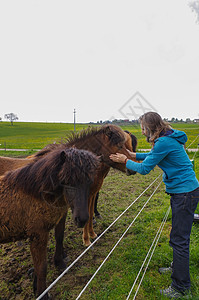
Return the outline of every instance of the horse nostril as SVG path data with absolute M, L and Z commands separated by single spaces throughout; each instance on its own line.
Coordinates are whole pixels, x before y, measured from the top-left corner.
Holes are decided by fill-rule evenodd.
M 88 218 L 83 218 L 83 219 L 79 217 L 75 217 L 74 219 L 75 223 L 78 228 L 83 228 L 88 220 Z
M 127 176 L 134 175 L 138 172 L 135 171 L 131 171 L 133 170 L 126 169 L 126 174 Z

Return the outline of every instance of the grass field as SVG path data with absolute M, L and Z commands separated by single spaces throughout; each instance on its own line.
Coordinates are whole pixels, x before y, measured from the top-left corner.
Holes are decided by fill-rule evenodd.
M 136 277 L 151 245 L 169 205 L 169 196 L 164 192 L 165 188 L 163 182 L 160 187 L 144 209 L 128 232 L 110 256 L 99 272 L 83 294 L 80 299 L 103 300 L 121 300 L 126 299 Z M 71 269 L 50 291 L 54 299 L 74 300 L 117 242 L 128 226 L 133 220 L 156 187 L 156 182 L 81 259 Z M 100 193 L 98 208 L 103 218 L 97 221 L 95 230 L 98 235 L 105 230 L 140 194 L 161 172 L 159 168 L 155 168 L 150 174 L 143 176 L 138 174 L 128 177 L 119 171 L 111 170 L 105 180 Z M 28 241 L 0 245 L 0 299 L 34 299 L 32 292 L 32 280 L 27 274 L 32 265 Z M 170 274 L 160 275 L 157 269 L 162 266 L 169 266 L 172 259 L 172 250 L 169 246 L 169 235 L 171 227 L 171 213 L 170 213 L 138 293 L 136 299 L 165 299 L 160 296 L 159 289 L 168 287 L 171 281 Z M 20 123 L 15 123 L 12 129 L 8 122 L 7 124 L 1 123 L 1 140 L 9 135 L 11 148 L 20 148 L 16 141 L 24 140 L 23 149 L 35 149 L 45 146 L 45 144 L 64 137 L 74 127 L 69 128 L 68 124 L 42 124 L 41 129 L 38 123 L 34 129 L 33 123 L 29 124 L 32 129 L 30 135 L 27 125 L 20 129 Z M 193 299 L 199 299 L 199 223 L 195 223 L 192 229 L 190 248 L 190 270 L 192 285 Z M 74 226 L 69 212 L 66 226 L 64 244 L 68 259 L 68 265 L 84 251 L 81 236 L 82 232 Z M 53 256 L 55 245 L 53 230 L 48 244 L 48 271 L 47 284 L 52 283 L 60 273 L 53 266 Z M 177 124 L 177 129 L 184 130 L 188 135 L 188 145 L 196 138 L 199 132 L 198 125 Z M 123 128 L 132 131 L 138 138 L 138 148 L 150 148 L 141 135 L 139 127 Z M 199 179 L 199 152 L 195 157 L 195 166 L 197 178 Z M 3 125 L 9 131 L 10 127 L 12 132 L 5 135 Z M 1 154 L 13 155 L 13 153 L 2 151 Z M 21 138 L 13 137 L 21 131 Z M 139 280 L 132 294 L 132 300 L 139 282 Z M 25 155 L 29 153 L 20 152 L 14 155 Z M 88 127 L 83 123 L 78 129 Z M 197 140 L 192 147 L 197 148 Z M 29 146 L 38 143 L 36 147 Z M 191 159 L 194 153 L 189 153 Z
M 35 149 L 39 149 L 43 148 L 46 144 L 52 143 L 56 141 L 59 141 L 72 131 L 74 130 L 73 124 L 55 123 L 42 123 L 16 122 L 13 126 L 8 122 L 0 122 L 0 140 L 1 148 L 5 148 L 5 144 L 7 149 L 28 149 L 30 150 Z M 76 127 L 77 130 L 80 130 L 89 126 L 86 124 L 77 124 Z
M 47 123 L 15 122 L 13 126 L 8 122 L 0 122 L 0 148 L 13 149 L 28 149 L 30 152 L 34 149 L 40 149 L 50 143 L 57 142 L 63 139 L 74 130 L 73 124 L 69 123 Z M 172 124 L 173 128 L 185 131 L 188 136 L 187 146 L 196 138 L 199 133 L 199 124 L 175 123 L 177 124 Z M 140 126 L 136 125 L 130 126 L 122 126 L 123 130 L 128 130 L 136 136 L 138 140 L 138 148 L 140 149 L 149 148 L 149 145 L 141 134 Z M 90 124 L 76 124 L 76 130 L 78 131 L 82 129 L 87 128 Z M 191 147 L 196 149 L 198 141 L 195 141 Z

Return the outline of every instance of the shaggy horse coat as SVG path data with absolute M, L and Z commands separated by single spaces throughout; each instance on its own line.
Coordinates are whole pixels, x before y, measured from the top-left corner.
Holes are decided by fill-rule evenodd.
M 34 279 L 34 291 L 36 295 L 40 295 L 46 288 L 46 274 L 47 270 L 46 253 L 48 237 L 49 232 L 60 220 L 67 212 L 69 205 L 73 213 L 73 218 L 78 227 L 83 227 L 89 218 L 88 209 L 88 202 L 89 188 L 94 180 L 97 169 L 99 166 L 99 159 L 93 154 L 87 151 L 70 148 L 65 150 L 61 149 L 52 151 L 37 161 L 29 163 L 27 166 L 11 171 L 0 177 L 0 242 L 4 243 L 30 238 L 30 247 L 34 265 L 35 278 Z M 47 294 L 44 299 L 48 298 Z
M 29 158 L 30 159 L 38 159 L 53 150 L 59 148 L 64 149 L 67 147 L 75 147 L 79 149 L 85 149 L 90 151 L 97 155 L 101 156 L 102 160 L 93 184 L 92 185 L 89 196 L 89 221 L 84 228 L 83 233 L 83 242 L 87 247 L 90 243 L 89 236 L 95 239 L 96 235 L 93 229 L 93 215 L 95 198 L 101 187 L 104 179 L 107 175 L 111 167 L 118 169 L 123 172 L 127 171 L 125 165 L 123 164 L 116 163 L 109 159 L 109 154 L 118 152 L 124 154 L 130 158 L 127 150 L 136 151 L 137 140 L 136 137 L 128 132 L 124 132 L 121 128 L 115 125 L 106 125 L 99 127 L 92 127 L 77 133 L 72 134 L 63 142 L 65 143 L 48 145 L 43 149 Z M 63 269 L 66 266 L 63 259 L 64 255 L 63 248 L 63 243 L 65 224 L 66 214 L 60 221 L 55 228 L 56 249 L 54 259 L 55 265 Z M 25 159 L 21 162 L 27 161 L 29 160 Z M 0 165 L 1 163 L 1 157 L 0 159 Z

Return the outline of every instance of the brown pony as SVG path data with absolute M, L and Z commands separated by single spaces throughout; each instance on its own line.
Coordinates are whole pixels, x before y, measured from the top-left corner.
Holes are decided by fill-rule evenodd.
M 93 154 L 87 151 L 70 148 L 65 150 L 60 149 L 52 151 L 37 161 L 29 163 L 27 166 L 11 171 L 0 177 L 0 243 L 4 243 L 30 238 L 30 248 L 34 265 L 34 281 L 33 286 L 34 292 L 38 297 L 46 288 L 46 275 L 47 271 L 46 252 L 49 231 L 55 226 L 67 211 L 69 206 L 71 207 L 74 221 L 78 227 L 83 227 L 88 220 L 89 216 L 88 211 L 88 196 L 90 186 L 94 180 L 97 168 L 99 167 L 99 159 Z M 47 295 L 42 299 L 49 299 Z
M 127 150 L 134 151 L 136 150 L 137 140 L 134 135 L 132 135 L 128 132 L 124 132 L 121 128 L 115 125 L 106 125 L 99 127 L 90 127 L 78 133 L 72 133 L 62 144 L 52 144 L 48 145 L 43 149 L 34 155 L 30 157 L 31 160 L 38 159 L 53 150 L 58 148 L 63 149 L 70 147 L 75 147 L 79 149 L 83 149 L 88 150 L 102 157 L 102 162 L 90 190 L 88 204 L 89 202 L 89 221 L 84 228 L 83 233 L 83 242 L 87 247 L 90 243 L 90 237 L 95 239 L 96 235 L 93 229 L 93 215 L 95 198 L 101 187 L 104 179 L 107 175 L 111 167 L 118 169 L 123 172 L 127 172 L 125 165 L 123 164 L 116 163 L 109 159 L 109 154 L 118 152 L 123 153 L 130 158 Z M 65 225 L 66 213 L 55 228 L 55 232 L 56 248 L 54 258 L 54 262 L 57 267 L 62 268 L 66 267 L 64 261 L 63 242 Z M 23 160 L 28 161 L 28 158 Z M 133 175 L 136 172 L 132 172 Z

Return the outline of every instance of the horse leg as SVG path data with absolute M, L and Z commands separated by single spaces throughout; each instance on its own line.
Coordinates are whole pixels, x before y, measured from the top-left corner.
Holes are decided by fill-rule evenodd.
M 82 234 L 83 244 L 85 246 L 89 246 L 91 244 L 88 232 L 88 222 L 87 222 L 83 229 L 83 236 Z
M 99 191 L 96 195 L 94 203 L 94 210 L 95 216 L 100 216 L 100 214 L 97 208 L 98 201 L 99 195 Z
M 93 194 L 89 199 L 89 219 L 85 226 L 84 225 L 83 232 L 83 243 L 85 246 L 89 246 L 91 244 L 90 240 L 90 236 L 92 238 L 96 238 L 97 236 L 94 231 L 93 228 L 93 220 L 94 208 L 94 204 L 96 193 L 93 197 Z
M 59 268 L 60 269 L 64 269 L 66 268 L 66 264 L 64 261 L 64 259 L 66 256 L 64 252 L 63 245 L 64 236 L 65 224 L 67 213 L 67 211 L 56 226 L 55 229 L 55 235 L 56 245 L 54 257 L 54 262 L 55 266 Z
M 96 196 L 96 193 L 93 197 L 93 201 L 92 199 L 91 204 L 89 214 L 88 229 L 90 237 L 94 239 L 95 237 L 96 239 L 97 235 L 94 231 L 93 228 L 93 220 L 94 208 Z
M 91 209 L 92 203 L 94 200 L 93 196 L 92 195 L 90 196 L 89 194 L 88 203 L 89 218 L 88 222 L 85 225 L 83 229 L 83 233 L 82 240 L 83 238 L 83 243 L 85 246 L 89 246 L 91 244 L 90 240 L 89 231 L 89 226 L 90 218 L 92 221 L 93 217 L 93 213 L 92 216 L 92 220 L 91 217 L 91 211 L 90 213 Z
M 34 276 L 33 287 L 34 293 L 37 297 L 38 296 L 46 289 L 46 285 L 47 265 L 47 257 L 46 259 L 47 254 L 47 250 L 48 232 L 43 232 L 38 234 L 38 236 L 33 238 L 30 244 L 30 248 L 34 266 Z M 49 299 L 48 294 L 46 294 L 42 299 L 46 300 Z

